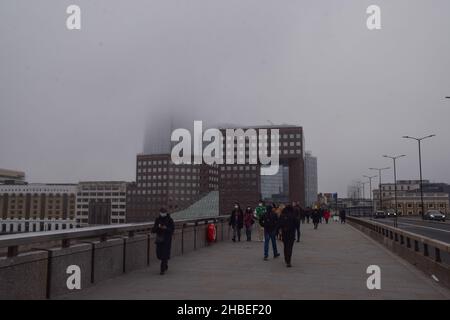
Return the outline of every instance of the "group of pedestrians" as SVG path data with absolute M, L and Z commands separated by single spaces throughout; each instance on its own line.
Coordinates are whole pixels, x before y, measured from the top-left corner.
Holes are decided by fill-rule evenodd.
M 264 260 L 268 260 L 269 254 L 269 247 L 272 246 L 273 254 L 274 258 L 280 257 L 277 247 L 277 236 L 284 243 L 284 255 L 287 268 L 291 266 L 292 249 L 295 241 L 300 242 L 300 225 L 302 210 L 297 201 L 287 205 L 278 205 L 274 203 L 270 205 L 267 205 L 261 200 L 256 208 L 248 207 L 243 211 L 238 203 L 235 203 L 230 218 L 229 224 L 233 231 L 232 242 L 240 241 L 242 229 L 245 228 L 246 236 L 246 241 L 252 241 L 252 230 L 255 223 L 259 242 L 264 240 Z
M 320 223 L 328 224 L 331 217 L 331 211 L 326 208 L 310 208 L 302 209 L 297 201 L 287 205 L 278 205 L 274 203 L 269 205 L 265 205 L 264 201 L 260 201 L 258 206 L 254 209 L 248 205 L 244 212 L 239 203 L 235 203 L 229 221 L 233 233 L 232 238 L 232 242 L 241 241 L 242 231 L 245 227 L 246 241 L 252 241 L 252 230 L 256 225 L 257 236 L 259 241 L 264 241 L 264 260 L 268 260 L 269 256 L 269 247 L 272 246 L 273 253 L 273 257 L 276 258 L 280 256 L 277 247 L 277 239 L 282 240 L 284 247 L 284 255 L 286 266 L 291 267 L 291 262 L 293 246 L 295 241 L 300 242 L 300 225 L 312 221 L 315 230 L 317 230 Z M 345 223 L 345 209 L 339 211 L 339 218 L 341 223 Z
M 238 203 L 235 204 L 230 217 L 229 224 L 232 228 L 233 232 L 232 242 L 241 241 L 241 231 L 245 228 L 246 241 L 252 241 L 252 229 L 256 226 L 258 241 L 264 241 L 264 260 L 267 261 L 269 257 L 269 247 L 272 246 L 273 255 L 274 259 L 280 256 L 277 246 L 277 237 L 283 242 L 284 248 L 284 258 L 287 267 L 291 267 L 292 253 L 295 241 L 299 242 L 301 233 L 300 228 L 301 223 L 309 223 L 310 218 L 314 225 L 314 229 L 317 229 L 319 224 L 323 221 L 328 224 L 331 214 L 329 210 L 317 208 L 313 209 L 309 208 L 303 210 L 297 201 L 287 205 L 278 205 L 274 203 L 269 205 L 265 205 L 264 201 L 260 201 L 258 205 L 255 209 L 249 206 L 243 211 Z M 161 261 L 160 270 L 162 276 L 168 269 L 168 261 L 170 258 L 172 238 L 175 227 L 174 222 L 165 208 L 161 208 L 158 216 L 155 221 L 151 232 L 156 234 L 155 240 L 157 258 Z M 345 223 L 346 217 L 345 208 L 339 211 L 339 219 L 341 223 Z

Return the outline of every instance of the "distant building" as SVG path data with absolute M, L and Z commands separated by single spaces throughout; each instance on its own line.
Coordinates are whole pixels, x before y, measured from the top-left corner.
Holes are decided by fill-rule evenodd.
M 129 191 L 127 197 L 127 222 L 140 222 L 152 220 L 156 217 L 161 207 L 165 207 L 170 212 L 180 211 L 187 208 L 211 191 L 218 190 L 218 170 L 217 166 L 186 164 L 176 165 L 172 163 L 170 154 L 160 154 L 156 155 L 138 155 L 136 166 L 136 183 L 129 186 Z
M 9 170 L 0 168 L 0 185 L 3 184 L 25 184 L 25 173 L 20 171 Z
M 305 154 L 305 160 L 304 158 L 305 164 L 305 203 L 307 207 L 312 207 L 317 200 L 318 192 L 318 175 L 317 158 L 313 156 L 311 152 L 308 150 Z
M 420 180 L 399 180 L 397 183 L 397 210 L 399 214 L 408 215 L 419 215 L 428 210 L 438 210 L 444 213 L 449 213 L 450 204 L 449 196 L 450 186 L 443 183 L 431 183 L 427 180 L 423 180 L 423 190 L 424 210 L 422 210 L 421 205 Z M 395 187 L 394 183 L 386 183 L 381 185 L 381 197 L 378 189 L 373 190 L 373 197 L 375 209 L 376 210 L 380 208 L 385 209 L 395 209 Z
M 55 230 L 69 228 L 75 226 L 75 220 L 76 184 L 29 184 L 27 185 L 0 185 L 0 232 L 23 232 L 34 231 Z
M 273 175 L 261 175 L 261 193 L 262 197 L 265 201 L 274 202 L 289 202 L 289 167 L 281 165 L 279 170 L 277 174 Z
M 90 225 L 101 225 L 125 223 L 126 219 L 127 183 L 122 181 L 92 181 L 90 182 L 80 182 L 77 188 L 76 208 L 76 221 L 78 226 L 82 227 Z

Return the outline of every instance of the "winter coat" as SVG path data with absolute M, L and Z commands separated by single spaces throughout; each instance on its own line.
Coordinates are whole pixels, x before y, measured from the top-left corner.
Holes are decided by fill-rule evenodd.
M 321 214 L 319 210 L 318 209 L 314 209 L 312 213 L 312 217 L 313 223 L 319 223 L 321 218 Z
M 324 216 L 324 217 L 327 221 L 329 219 L 331 215 L 330 211 L 326 210 L 325 209 Z
M 153 227 L 151 231 L 152 233 L 156 233 L 156 241 L 155 239 L 156 247 L 156 252 L 158 260 L 166 260 L 170 259 L 171 248 L 172 236 L 175 228 L 173 220 L 168 213 L 165 217 L 158 216 L 155 221 Z M 165 229 L 160 227 L 160 225 L 165 226 Z
M 264 228 L 265 232 L 271 233 L 277 231 L 278 225 L 278 216 L 276 212 L 273 210 L 270 211 L 266 212 L 262 219 L 262 225 Z
M 294 209 L 292 206 L 286 206 L 283 210 L 280 216 L 279 223 L 279 228 L 281 229 L 283 241 L 295 238 L 296 225 L 298 220 Z
M 239 208 L 233 210 L 230 218 L 229 225 L 233 227 L 234 228 L 242 229 L 243 228 L 244 220 L 244 216 L 242 210 Z
M 253 215 L 252 211 L 246 211 L 244 215 L 244 224 L 246 228 L 249 228 L 253 225 L 254 221 Z
M 259 206 L 255 208 L 255 215 L 258 222 L 262 227 L 262 217 L 266 214 L 267 210 L 268 209 L 264 206 Z

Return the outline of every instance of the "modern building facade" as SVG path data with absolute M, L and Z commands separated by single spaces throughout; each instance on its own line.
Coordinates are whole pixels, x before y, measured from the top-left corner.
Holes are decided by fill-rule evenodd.
M 76 220 L 77 226 L 82 227 L 90 225 L 97 225 L 118 224 L 126 222 L 127 182 L 121 181 L 92 181 L 90 182 L 80 182 L 77 187 L 76 206 Z
M 304 169 L 304 143 L 303 128 L 299 126 L 283 125 L 279 126 L 273 125 L 271 126 L 260 126 L 241 128 L 245 131 L 251 129 L 255 130 L 258 138 L 263 138 L 263 141 L 257 141 L 257 147 L 256 151 L 259 155 L 259 149 L 262 148 L 271 152 L 272 138 L 277 138 L 279 142 L 273 144 L 278 150 L 280 166 L 282 177 L 283 175 L 283 167 L 286 168 L 283 188 L 288 190 L 288 196 L 285 198 L 278 198 L 279 200 L 298 201 L 303 207 L 305 202 Z M 251 144 L 256 142 L 245 138 L 245 144 L 243 147 L 246 159 L 245 164 L 224 165 L 220 165 L 219 176 L 219 184 L 220 212 L 223 214 L 230 212 L 234 202 L 238 202 L 243 206 L 256 206 L 258 202 L 262 197 L 261 187 L 261 181 L 267 182 L 266 178 L 261 176 L 261 163 L 251 164 L 249 160 L 251 150 L 252 152 Z M 221 130 L 227 139 L 224 145 L 224 153 L 226 149 L 226 144 L 234 144 L 234 154 L 236 158 L 239 152 L 238 145 L 240 142 L 232 137 L 226 136 L 226 130 L 231 128 L 222 128 Z M 273 130 L 278 130 L 278 137 L 275 135 Z
M 218 190 L 218 167 L 204 164 L 181 164 L 177 165 L 172 162 L 170 154 L 160 154 L 156 155 L 138 155 L 136 165 L 136 183 L 129 186 L 127 198 L 128 214 L 127 222 L 139 222 L 152 220 L 158 215 L 160 207 L 165 207 L 171 212 L 182 210 L 188 207 L 211 191 Z
M 25 184 L 25 173 L 21 171 L 9 170 L 0 168 L 0 185 L 5 184 Z
M 75 221 L 76 184 L 28 184 L 26 185 L 0 185 L 0 220 L 2 232 L 11 232 L 10 226 L 12 226 L 14 232 L 19 231 L 18 225 L 24 226 L 20 229 L 21 232 L 26 231 L 55 230 L 57 228 L 73 224 Z M 33 228 L 36 223 L 38 225 Z
M 305 205 L 308 207 L 312 207 L 317 200 L 318 192 L 318 173 L 317 158 L 312 155 L 311 151 L 306 151 L 304 160 L 305 162 Z

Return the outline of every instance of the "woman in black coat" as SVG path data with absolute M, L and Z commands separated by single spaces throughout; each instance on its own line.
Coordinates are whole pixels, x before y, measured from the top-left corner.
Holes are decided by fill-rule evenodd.
M 232 211 L 229 223 L 233 230 L 233 237 L 232 239 L 234 243 L 236 240 L 236 235 L 238 239 L 238 241 L 240 241 L 241 235 L 241 231 L 243 227 L 244 223 L 244 216 L 243 212 L 238 203 L 235 203 L 233 211 Z
M 297 221 L 297 217 L 293 207 L 291 205 L 287 205 L 282 211 L 279 220 L 279 227 L 282 233 L 282 239 L 284 246 L 284 252 L 285 262 L 287 267 L 291 267 L 291 261 L 293 246 L 295 241 L 295 237 Z
M 154 225 L 152 229 L 152 233 L 156 233 L 156 241 L 155 239 L 157 257 L 161 262 L 160 274 L 163 275 L 168 268 L 168 261 L 170 257 L 172 237 L 174 230 L 174 222 L 173 220 L 164 208 L 161 208 L 159 215 L 155 220 Z

